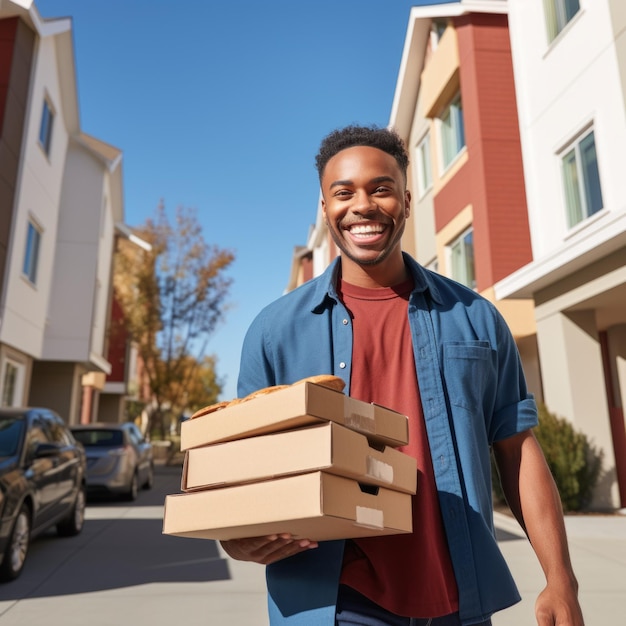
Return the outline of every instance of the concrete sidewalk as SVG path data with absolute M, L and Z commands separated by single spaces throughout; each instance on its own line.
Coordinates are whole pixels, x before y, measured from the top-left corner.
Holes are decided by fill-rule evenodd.
M 165 495 L 178 492 L 180 484 L 180 467 L 158 465 L 154 489 L 141 492 L 136 503 L 102 502 L 88 506 L 85 530 L 77 537 L 61 540 L 52 533 L 33 542 L 25 570 L 18 580 L 0 586 L 0 626 L 123 626 L 133 624 L 168 626 L 182 622 L 187 626 L 268 626 L 264 568 L 255 564 L 230 560 L 215 542 L 162 535 L 163 504 Z M 603 516 L 581 515 L 566 518 L 572 557 L 581 588 L 580 593 L 587 626 L 616 625 L 624 622 L 623 612 L 626 601 L 626 515 Z M 545 580 L 533 552 L 515 520 L 508 515 L 495 514 L 499 543 L 518 583 L 524 601 L 494 617 L 494 626 L 536 626 L 532 607 Z
M 621 622 L 626 600 L 626 515 L 581 515 L 565 516 L 572 559 L 580 585 L 580 597 L 587 626 L 604 624 L 615 625 Z M 206 593 L 211 596 L 208 603 L 212 608 L 212 619 L 206 622 L 231 626 L 264 626 L 268 624 L 265 608 L 265 593 L 263 568 L 252 564 L 233 561 L 223 554 L 229 565 L 232 580 L 206 585 Z M 493 626 L 535 626 L 534 603 L 544 584 L 544 576 L 532 549 L 516 521 L 508 515 L 496 513 L 495 519 L 500 545 L 520 590 L 523 601 L 493 617 Z
M 603 624 L 614 625 L 622 623 L 626 596 L 626 515 L 568 515 L 565 519 L 572 561 L 580 588 L 579 594 L 587 626 L 594 626 Z M 533 551 L 516 521 L 509 516 L 495 513 L 495 521 L 500 537 L 499 544 L 516 581 L 522 597 L 522 602 L 496 615 L 493 620 L 494 626 L 531 626 L 537 623 L 534 617 L 534 601 L 546 582 Z
M 580 588 L 579 594 L 587 626 L 620 624 L 626 603 L 626 510 L 611 515 L 589 514 L 566 515 L 565 520 L 572 560 Z M 266 626 L 268 622 L 265 606 L 265 589 L 264 568 L 255 564 L 238 562 L 231 559 L 219 548 L 221 555 L 228 564 L 231 580 L 207 583 L 204 591 L 211 597 L 207 603 L 216 619 L 209 622 L 226 626 Z M 495 512 L 494 519 L 500 547 L 517 583 L 522 599 L 520 603 L 495 615 L 493 619 L 493 626 L 535 626 L 534 603 L 545 584 L 545 579 L 536 557 L 520 526 L 512 515 Z

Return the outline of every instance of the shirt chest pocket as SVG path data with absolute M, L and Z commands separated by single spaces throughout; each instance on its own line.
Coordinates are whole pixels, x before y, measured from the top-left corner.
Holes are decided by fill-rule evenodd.
M 494 353 L 489 342 L 485 341 L 447 342 L 443 347 L 443 363 L 444 377 L 450 403 L 454 406 L 460 407 L 473 412 L 482 409 L 493 401 L 492 392 L 495 383 L 496 371 L 494 364 Z

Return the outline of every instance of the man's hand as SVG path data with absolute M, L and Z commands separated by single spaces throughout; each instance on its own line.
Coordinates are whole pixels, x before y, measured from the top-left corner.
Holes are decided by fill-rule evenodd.
M 564 590 L 558 590 L 549 584 L 538 597 L 535 606 L 536 617 L 538 626 L 584 626 L 584 621 L 578 600 L 575 585 L 568 585 Z
M 318 544 L 307 539 L 295 539 L 289 534 L 275 534 L 268 536 L 221 541 L 221 546 L 230 557 L 237 560 L 250 561 L 267 565 L 307 550 L 317 548 Z

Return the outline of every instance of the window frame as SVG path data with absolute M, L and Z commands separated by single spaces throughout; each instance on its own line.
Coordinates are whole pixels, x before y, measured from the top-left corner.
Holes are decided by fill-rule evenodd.
M 437 117 L 438 135 L 440 150 L 440 163 L 442 172 L 446 172 L 466 149 L 465 124 L 463 114 L 462 98 L 459 91 L 455 95 Z M 453 139 L 455 144 L 454 148 L 454 154 L 447 155 L 448 138 Z M 447 118 L 451 120 L 451 125 L 446 123 Z M 450 129 L 449 134 L 446 129 Z
M 418 192 L 418 196 L 422 197 L 428 193 L 433 187 L 433 174 L 430 130 L 417 142 L 415 149 L 415 160 L 417 172 L 416 173 Z
M 544 13 L 547 37 L 549 43 L 553 42 L 567 26 L 581 11 L 580 0 L 544 0 Z M 578 5 L 575 10 L 568 17 L 568 4 L 574 2 Z
M 25 375 L 25 364 L 13 358 L 7 356 L 3 359 L 2 364 L 1 377 L 0 382 L 1 386 L 0 393 L 0 406 L 5 407 L 14 407 L 22 405 L 22 398 Z M 9 368 L 12 368 L 14 375 L 13 379 L 10 383 L 11 389 L 11 397 L 7 398 L 7 376 L 9 372 Z
M 443 36 L 449 25 L 449 20 L 445 18 L 433 18 L 431 22 L 430 31 L 430 42 L 432 50 L 436 50 L 438 46 L 440 41 Z
M 38 137 L 38 143 L 48 158 L 50 157 L 51 149 L 53 128 L 56 115 L 55 111 L 48 97 L 44 97 Z
M 558 153 L 566 224 L 568 230 L 574 229 L 603 210 L 604 204 L 594 127 L 592 126 L 579 134 Z M 592 137 L 594 161 L 590 162 L 585 158 L 587 146 L 583 144 Z M 599 205 L 595 205 L 599 199 Z
M 31 217 L 27 224 L 27 228 L 24 255 L 22 267 L 22 275 L 30 284 L 35 285 L 37 284 L 39 262 L 41 246 L 43 235 L 43 230 Z M 30 238 L 32 233 L 33 239 Z
M 449 275 L 452 279 L 466 286 L 471 289 L 476 289 L 476 282 L 475 259 L 473 239 L 474 230 L 472 225 L 466 229 L 446 246 L 448 259 Z M 454 253 L 455 246 L 459 246 L 462 253 L 463 268 L 464 268 L 463 277 L 455 273 Z M 468 260 L 466 255 L 467 251 L 467 245 L 462 245 L 469 234 L 471 237 L 471 263 L 468 267 Z

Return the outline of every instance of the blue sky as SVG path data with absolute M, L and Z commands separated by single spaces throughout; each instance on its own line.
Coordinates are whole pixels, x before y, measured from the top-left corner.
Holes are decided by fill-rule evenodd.
M 335 128 L 351 123 L 387 125 L 389 118 L 411 6 L 430 3 L 405 0 L 187 0 L 35 0 L 42 17 L 72 17 L 81 125 L 83 131 L 123 150 L 125 222 L 136 227 L 151 217 L 161 198 L 171 214 L 178 205 L 197 209 L 206 241 L 234 251 L 236 258 L 230 273 L 234 281 L 225 319 L 210 340 L 209 351 L 217 356 L 217 370 L 224 383 L 222 399 L 235 397 L 240 347 L 248 325 L 262 307 L 282 294 L 288 280 L 294 246 L 305 244 L 310 225 L 315 221 L 319 189 L 313 162 L 321 138 Z

